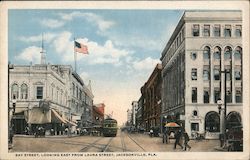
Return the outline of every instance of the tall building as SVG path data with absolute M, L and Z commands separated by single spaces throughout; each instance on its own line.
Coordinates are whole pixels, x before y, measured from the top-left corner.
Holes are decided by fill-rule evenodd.
M 175 121 L 183 125 L 189 134 L 193 132 L 206 133 L 206 138 L 218 138 L 221 131 L 220 117 L 217 102 L 220 98 L 225 103 L 225 90 L 226 90 L 227 112 L 226 123 L 228 128 L 237 125 L 242 125 L 242 62 L 242 13 L 239 11 L 186 11 L 183 15 L 180 20 L 162 53 L 161 61 L 163 66 L 162 75 L 163 79 L 162 90 L 162 118 L 167 121 L 174 117 Z M 226 74 L 226 88 L 224 84 L 225 80 L 223 71 L 229 71 Z
M 138 106 L 136 110 L 136 116 L 135 114 L 136 119 L 135 126 L 137 129 L 142 128 L 144 128 L 143 124 L 142 126 L 143 122 L 142 124 L 143 120 L 142 122 L 143 112 L 142 114 L 143 108 L 143 97 L 141 96 L 138 101 Z
M 9 72 L 9 105 L 10 110 L 9 114 L 11 123 L 16 134 L 23 134 L 27 126 L 31 127 L 31 131 L 34 131 L 37 125 L 43 125 L 46 130 L 54 129 L 55 134 L 63 134 L 64 129 L 68 127 L 73 131 L 78 127 L 82 127 L 85 123 L 85 121 L 92 125 L 92 118 L 93 94 L 83 82 L 79 75 L 73 71 L 71 66 L 67 65 L 36 64 L 35 65 L 29 64 L 31 65 L 10 65 Z
M 160 127 L 160 123 L 161 105 L 161 93 L 162 81 L 161 74 L 162 66 L 161 64 L 157 64 L 147 81 L 141 89 L 142 95 L 143 99 L 144 97 L 144 102 L 142 102 L 143 108 L 143 118 L 144 123 L 143 125 L 147 131 L 150 130 L 151 127 Z
M 136 115 L 138 107 L 138 102 L 137 101 L 133 101 L 131 105 L 132 105 L 132 118 L 131 116 L 132 121 L 132 125 L 135 126 L 136 124 Z
M 133 125 L 132 124 L 132 109 L 128 109 L 127 112 L 127 121 L 126 125 L 129 126 Z

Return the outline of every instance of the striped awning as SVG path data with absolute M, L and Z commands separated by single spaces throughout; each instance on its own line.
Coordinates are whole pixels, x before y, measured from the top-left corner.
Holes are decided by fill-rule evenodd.
M 61 116 L 60 116 L 58 112 L 53 109 L 51 109 L 52 113 L 51 117 L 52 115 L 52 122 L 59 123 L 65 123 L 66 124 L 67 123 L 66 119 L 65 119 Z

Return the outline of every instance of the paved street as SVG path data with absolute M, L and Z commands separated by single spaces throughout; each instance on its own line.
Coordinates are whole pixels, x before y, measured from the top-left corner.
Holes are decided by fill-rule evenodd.
M 13 147 L 9 152 L 141 152 L 145 151 L 146 152 L 183 152 L 180 147 L 177 146 L 177 149 L 173 149 L 175 139 L 170 139 L 170 143 L 166 144 L 162 143 L 162 137 L 150 137 L 146 134 L 128 134 L 125 132 L 121 132 L 119 131 L 116 137 L 80 136 L 70 138 L 66 136 L 56 137 L 36 138 L 29 136 L 15 136 L 14 139 Z M 218 140 L 201 140 L 203 141 L 190 140 L 189 144 L 192 148 L 189 152 L 215 152 L 217 151 L 213 148 L 220 145 Z

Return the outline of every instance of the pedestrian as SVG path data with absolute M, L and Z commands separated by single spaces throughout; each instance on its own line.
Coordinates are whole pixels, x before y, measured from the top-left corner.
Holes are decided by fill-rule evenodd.
M 164 127 L 163 132 L 163 143 L 167 143 L 166 144 L 168 143 L 168 138 L 167 127 Z
M 12 125 L 9 129 L 9 143 L 12 144 L 13 143 L 13 139 L 14 133 Z
M 185 130 L 183 134 L 184 140 L 184 146 L 183 150 L 185 150 L 185 152 L 188 147 L 190 151 L 191 147 L 191 146 L 188 145 L 189 140 L 190 140 L 188 135 L 186 131 Z
M 176 132 L 175 137 L 176 141 L 175 139 L 174 149 L 176 149 L 176 145 L 178 144 L 183 150 L 183 146 L 180 144 L 180 140 L 182 137 L 182 129 L 181 128 Z

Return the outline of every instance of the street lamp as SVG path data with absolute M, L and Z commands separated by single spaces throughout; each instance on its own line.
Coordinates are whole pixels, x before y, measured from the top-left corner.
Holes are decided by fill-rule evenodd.
M 221 121 L 220 125 L 221 135 L 222 136 L 223 136 L 224 143 L 225 145 L 226 139 L 226 123 L 227 107 L 227 73 L 230 73 L 230 71 L 226 70 L 222 71 L 220 71 L 221 74 L 224 73 L 224 109 L 222 106 L 223 103 L 221 99 L 218 99 L 217 104 L 218 104 L 218 108 L 220 116 L 220 123 Z M 220 138 L 220 139 L 222 138 L 221 136 Z M 222 142 L 221 145 L 222 147 Z

